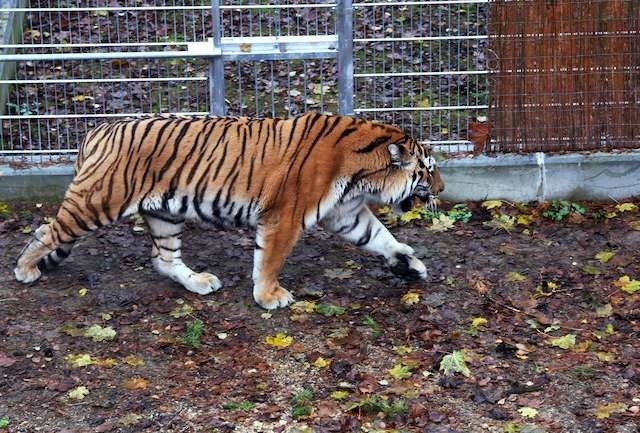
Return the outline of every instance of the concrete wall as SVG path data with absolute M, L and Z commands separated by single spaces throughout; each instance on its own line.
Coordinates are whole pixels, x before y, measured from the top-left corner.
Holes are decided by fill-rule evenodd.
M 546 155 L 542 153 L 525 155 L 503 155 L 496 157 L 481 156 L 473 158 L 450 159 L 441 163 L 442 173 L 446 186 L 442 199 L 456 202 L 471 200 L 500 199 L 524 202 L 558 199 L 575 199 L 617 200 L 640 195 L 640 151 L 630 151 L 623 153 L 609 153 Z M 31 198 L 62 195 L 73 175 L 73 168 L 71 164 L 16 169 L 0 164 L 0 199 L 17 198 Z

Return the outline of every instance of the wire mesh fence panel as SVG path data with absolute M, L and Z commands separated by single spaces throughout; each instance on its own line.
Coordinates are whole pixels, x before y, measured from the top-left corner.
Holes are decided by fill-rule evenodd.
M 225 62 L 225 91 L 228 114 L 251 116 L 290 116 L 312 111 L 337 113 L 337 69 L 335 59 L 307 59 L 309 53 L 302 53 L 299 58 L 285 59 L 230 60 Z M 290 0 L 279 2 L 275 5 L 256 5 L 254 1 L 224 2 L 221 6 L 222 40 L 238 39 L 240 50 L 250 55 L 252 38 L 269 37 L 310 37 L 302 40 L 312 42 L 314 37 L 336 35 L 336 2 L 309 2 Z M 228 53 L 223 48 L 223 56 Z
M 25 60 L 16 63 L 14 74 L 0 78 L 8 95 L 1 111 L 0 154 L 17 161 L 30 162 L 49 162 L 54 156 L 74 153 L 87 130 L 104 120 L 154 113 L 206 114 L 209 108 L 207 79 L 208 61 L 201 58 L 173 56 L 173 52 L 184 52 L 190 42 L 205 41 L 211 34 L 211 6 L 209 1 L 167 0 L 148 3 L 132 0 L 105 3 L 96 1 L 26 0 L 12 10 L 23 13 L 22 30 L 20 39 L 1 45 L 2 51 L 22 55 Z
M 419 139 L 430 141 L 445 151 L 454 152 L 468 149 L 467 126 L 469 119 L 485 115 L 488 102 L 487 74 L 485 58 L 487 5 L 486 0 L 431 0 L 433 1 L 381 2 L 375 1 L 355 3 L 355 32 L 354 45 L 356 112 L 360 115 L 399 125 Z
M 496 58 L 491 83 L 491 109 L 490 120 L 493 125 L 494 151 L 541 151 L 607 150 L 617 148 L 640 148 L 640 2 L 633 0 L 586 1 L 582 0 L 530 0 L 523 2 L 496 0 L 491 3 L 490 47 Z

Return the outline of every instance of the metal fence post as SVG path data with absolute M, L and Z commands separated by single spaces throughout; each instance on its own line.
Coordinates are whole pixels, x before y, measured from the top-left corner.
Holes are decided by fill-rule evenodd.
M 223 116 L 226 114 L 225 99 L 224 76 L 224 61 L 222 55 L 217 55 L 210 60 L 209 73 L 210 113 L 219 116 Z M 220 16 L 220 0 L 212 0 L 212 35 L 214 49 L 221 49 L 221 42 L 222 32 Z
M 352 0 L 338 0 L 336 5 L 337 11 L 338 54 L 337 56 L 338 72 L 338 83 L 339 113 L 343 115 L 350 115 L 354 114 L 354 75 L 353 52 L 353 7 Z

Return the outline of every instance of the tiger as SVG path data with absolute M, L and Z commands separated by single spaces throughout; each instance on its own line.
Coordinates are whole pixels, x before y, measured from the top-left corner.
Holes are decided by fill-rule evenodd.
M 206 295 L 221 288 L 220 278 L 210 272 L 194 272 L 181 259 L 183 229 L 187 220 L 195 220 L 221 227 L 248 226 L 256 231 L 253 255 L 253 296 L 258 305 L 268 310 L 287 306 L 294 301 L 293 295 L 279 284 L 278 278 L 284 262 L 303 232 L 318 226 L 372 253 L 383 257 L 393 273 L 412 278 L 427 279 L 427 268 L 414 254 L 413 248 L 396 240 L 370 209 L 370 205 L 406 206 L 416 197 L 431 206 L 445 187 L 430 147 L 415 140 L 396 127 L 349 116 L 307 113 L 293 118 L 266 118 L 158 115 L 103 123 L 88 132 L 79 148 L 75 163 L 75 176 L 68 187 L 56 216 L 46 224 L 41 225 L 19 255 L 14 272 L 16 279 L 24 284 L 36 281 L 44 270 L 55 268 L 69 255 L 75 242 L 92 231 L 137 213 L 145 219 L 151 236 L 151 260 L 156 270 L 195 294 Z

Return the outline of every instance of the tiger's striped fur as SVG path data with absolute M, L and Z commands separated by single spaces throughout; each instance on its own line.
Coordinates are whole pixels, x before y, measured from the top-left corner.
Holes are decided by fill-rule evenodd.
M 397 128 L 353 118 L 310 113 L 291 119 L 268 119 L 160 116 L 102 124 L 88 133 L 80 149 L 76 163 L 76 173 L 54 220 L 39 228 L 18 259 L 15 275 L 18 280 L 27 283 L 39 279 L 41 271 L 56 266 L 69 255 L 74 242 L 83 235 L 137 212 L 147 220 L 152 237 L 152 261 L 158 271 L 196 293 L 206 294 L 221 288 L 216 275 L 191 271 L 181 260 L 181 236 L 185 220 L 192 219 L 223 225 L 250 226 L 256 228 L 253 277 L 255 300 L 263 307 L 269 309 L 285 306 L 293 300 L 292 295 L 277 283 L 280 269 L 302 231 L 318 224 L 369 251 L 383 256 L 394 271 L 426 277 L 426 267 L 414 256 L 411 247 L 398 242 L 366 206 L 370 203 L 397 203 L 415 194 L 427 198 L 443 190 L 443 184 L 429 148 L 418 144 Z

